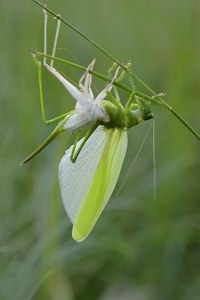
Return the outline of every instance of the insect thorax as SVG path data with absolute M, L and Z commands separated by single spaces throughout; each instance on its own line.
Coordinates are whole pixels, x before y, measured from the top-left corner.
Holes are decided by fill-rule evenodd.
M 137 99 L 137 103 L 132 103 L 129 107 L 125 107 L 120 103 L 115 104 L 109 101 L 105 100 L 103 102 L 103 107 L 109 116 L 110 119 L 109 122 L 103 122 L 103 125 L 108 128 L 114 128 L 112 127 L 123 128 L 129 128 L 134 126 L 137 125 L 143 121 L 148 120 L 154 118 L 153 114 L 150 109 L 148 104 L 145 100 L 141 99 Z

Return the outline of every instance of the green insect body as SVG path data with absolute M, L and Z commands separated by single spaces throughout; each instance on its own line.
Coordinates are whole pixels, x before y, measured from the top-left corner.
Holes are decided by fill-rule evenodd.
M 153 114 L 150 109 L 149 104 L 143 99 L 135 96 L 137 103 L 131 103 L 131 105 L 127 107 L 123 107 L 121 103 L 117 102 L 117 105 L 109 101 L 104 100 L 103 102 L 103 106 L 108 114 L 110 119 L 111 120 L 107 123 L 103 123 L 104 126 L 108 128 L 127 128 L 127 129 L 139 124 L 143 121 L 148 120 L 154 118 Z

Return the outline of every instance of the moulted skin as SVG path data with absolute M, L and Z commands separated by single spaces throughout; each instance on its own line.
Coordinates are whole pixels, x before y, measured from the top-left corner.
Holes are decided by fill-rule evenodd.
M 106 123 L 110 121 L 109 116 L 106 111 L 102 105 L 102 101 L 111 90 L 118 73 L 118 68 L 115 74 L 110 83 L 106 85 L 106 86 L 95 98 L 91 88 L 92 79 L 92 75 L 88 72 L 94 68 L 95 60 L 93 60 L 81 78 L 79 82 L 79 89 L 73 85 L 65 78 L 54 68 L 46 64 L 45 66 L 49 72 L 53 74 L 64 86 L 76 101 L 75 110 L 74 114 L 68 118 L 66 122 L 62 128 L 70 132 L 76 131 L 80 129 L 89 124 L 96 123 L 94 122 L 100 121 Z
M 94 96 L 91 87 L 92 80 L 92 76 L 89 72 L 93 69 L 95 63 L 94 59 L 89 65 L 86 71 L 81 78 L 79 82 L 79 89 L 73 85 L 65 78 L 54 68 L 46 64 L 45 66 L 49 72 L 53 74 L 64 86 L 72 96 L 76 100 L 75 111 L 66 121 L 63 127 L 64 130 L 71 132 L 76 131 L 80 129 L 89 124 L 93 124 L 98 123 L 103 125 L 109 128 L 129 128 L 138 124 L 143 120 L 147 120 L 153 117 L 149 107 L 148 103 L 142 99 L 136 97 L 136 103 L 132 103 L 129 107 L 123 107 L 121 103 L 117 101 L 114 104 L 110 101 L 105 100 L 107 93 L 111 91 L 113 87 L 114 82 L 118 76 L 119 68 L 116 70 L 115 74 L 109 84 L 95 97 Z

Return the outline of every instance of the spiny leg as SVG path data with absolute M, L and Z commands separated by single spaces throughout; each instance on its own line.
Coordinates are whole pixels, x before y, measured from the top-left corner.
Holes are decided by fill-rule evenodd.
M 108 71 L 108 81 L 107 79 L 106 85 L 111 81 L 114 75 L 113 75 L 116 70 L 117 66 L 116 62 L 115 64 L 114 62 Z
M 135 98 L 136 89 L 134 83 L 133 84 L 133 79 L 130 73 L 131 71 L 131 69 L 132 63 L 129 61 L 126 66 L 126 70 L 127 68 L 129 82 L 132 89 L 132 91 L 130 95 L 126 105 L 126 109 L 128 109 L 133 102 L 133 101 Z M 137 108 L 137 106 L 139 105 L 135 104 L 135 108 Z
M 131 67 L 132 65 L 130 61 L 129 61 L 126 66 L 127 67 L 129 82 L 132 89 L 135 90 L 136 89 L 135 85 L 133 81 L 133 77 L 131 75 Z

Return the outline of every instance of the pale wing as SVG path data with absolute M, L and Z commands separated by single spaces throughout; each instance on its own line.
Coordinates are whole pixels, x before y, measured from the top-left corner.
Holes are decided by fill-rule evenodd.
M 101 151 L 101 156 L 99 160 L 99 154 L 97 154 L 99 163 L 95 170 L 93 170 L 93 174 L 92 179 L 87 188 L 88 190 L 84 197 L 83 201 L 74 223 L 72 235 L 75 240 L 80 241 L 84 240 L 88 235 L 92 229 L 109 199 L 113 191 L 118 179 L 124 159 L 126 153 L 127 145 L 127 134 L 126 130 L 122 129 L 106 129 L 106 138 L 103 145 L 103 151 Z M 88 165 L 92 164 L 90 162 Z M 94 156 L 96 161 L 95 154 Z
M 72 163 L 70 159 L 72 147 L 67 150 L 61 161 L 59 165 L 59 181 L 62 201 L 66 211 L 73 225 L 79 212 L 83 202 L 89 189 L 95 173 L 100 161 L 108 139 L 106 132 L 102 126 L 99 126 L 94 132 L 88 140 L 82 149 L 75 163 Z M 82 140 L 78 142 L 77 147 L 78 148 Z

